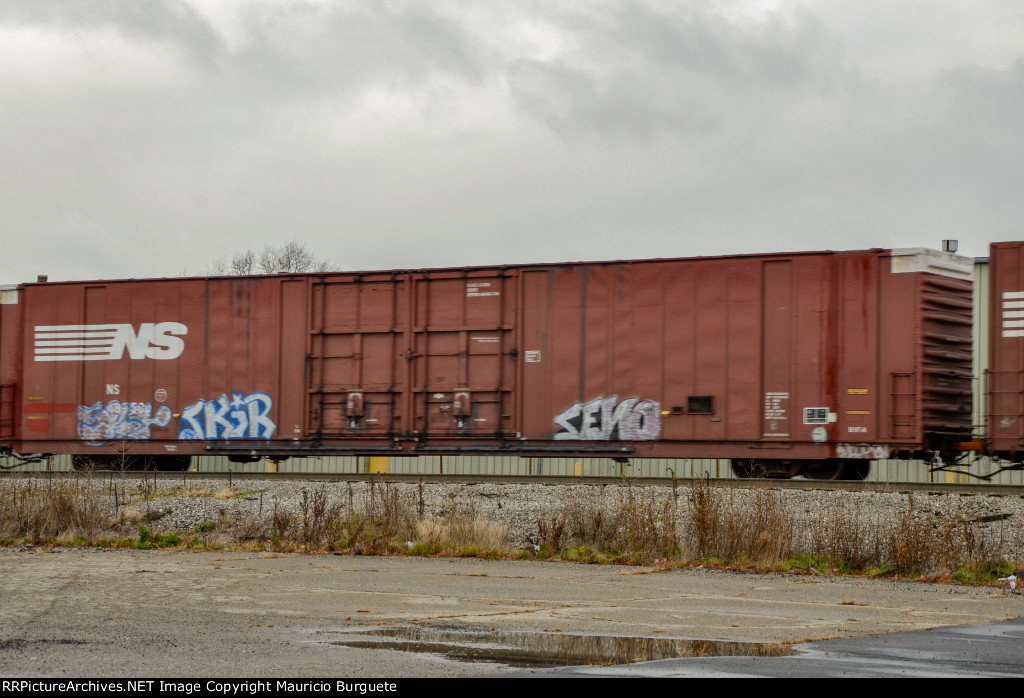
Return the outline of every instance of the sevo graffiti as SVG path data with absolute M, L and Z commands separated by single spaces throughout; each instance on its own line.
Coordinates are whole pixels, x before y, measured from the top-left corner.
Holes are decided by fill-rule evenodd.
M 170 423 L 172 416 L 171 409 L 165 405 L 160 406 L 154 414 L 152 403 L 124 402 L 113 400 L 104 405 L 100 400 L 90 406 L 77 406 L 78 427 L 77 432 L 81 439 L 93 445 L 97 445 L 105 440 L 149 440 L 151 436 L 151 427 L 165 427 Z
M 888 445 L 883 445 L 860 443 L 862 444 L 836 444 L 836 457 L 848 459 L 867 459 L 871 460 L 884 459 L 888 458 L 890 454 L 890 449 Z
M 553 419 L 562 430 L 554 434 L 554 440 L 617 441 L 656 440 L 661 433 L 661 410 L 659 402 L 631 397 L 619 402 L 617 395 L 606 398 L 597 398 L 584 403 L 576 402 Z
M 215 440 L 248 439 L 270 439 L 276 431 L 276 425 L 269 416 L 272 406 L 272 400 L 266 393 L 232 393 L 230 399 L 224 394 L 214 400 L 199 400 L 182 411 L 180 418 L 178 439 Z

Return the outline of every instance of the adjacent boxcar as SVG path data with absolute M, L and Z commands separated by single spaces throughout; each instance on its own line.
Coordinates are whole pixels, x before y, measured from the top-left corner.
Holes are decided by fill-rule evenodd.
M 1024 394 L 1024 242 L 1007 242 L 992 244 L 989 262 L 989 271 L 988 366 L 984 372 L 987 388 L 986 450 L 1009 460 L 1017 461 L 1024 450 L 1024 402 L 1022 398 Z
M 863 477 L 872 458 L 946 455 L 971 433 L 971 260 L 935 250 L 878 250 L 353 273 L 25 284 L 6 288 L 0 310 L 0 446 L 15 453 L 72 452 L 99 464 L 145 456 L 161 467 L 185 467 L 193 454 L 226 454 L 236 459 L 334 453 L 494 453 L 730 458 L 740 475 Z

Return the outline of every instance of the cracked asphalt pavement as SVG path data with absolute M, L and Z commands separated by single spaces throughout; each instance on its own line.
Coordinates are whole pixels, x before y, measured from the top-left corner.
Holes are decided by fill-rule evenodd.
M 0 549 L 0 673 L 7 677 L 177 676 L 198 677 L 237 676 L 434 677 L 527 674 L 538 670 L 497 663 L 454 659 L 437 652 L 410 652 L 340 645 L 339 640 L 368 629 L 413 627 L 457 630 L 633 636 L 768 643 L 795 643 L 955 626 L 991 624 L 1024 615 L 1024 598 L 997 588 L 853 578 L 649 568 L 542 561 L 487 561 L 475 559 L 79 549 Z

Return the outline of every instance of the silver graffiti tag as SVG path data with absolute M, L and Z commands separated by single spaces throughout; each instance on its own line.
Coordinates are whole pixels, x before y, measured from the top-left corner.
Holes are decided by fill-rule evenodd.
M 555 440 L 610 441 L 615 440 L 627 441 L 656 440 L 660 434 L 661 424 L 661 410 L 659 402 L 631 397 L 619 402 L 617 395 L 606 398 L 596 398 L 585 403 L 577 402 L 554 417 L 554 421 L 562 429 L 553 436 Z

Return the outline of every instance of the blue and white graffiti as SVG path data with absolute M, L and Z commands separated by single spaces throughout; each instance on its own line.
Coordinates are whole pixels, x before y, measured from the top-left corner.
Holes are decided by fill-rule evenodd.
M 101 443 L 106 440 L 150 440 L 152 426 L 165 427 L 171 422 L 172 412 L 168 406 L 162 405 L 153 413 L 152 403 L 123 402 L 112 400 L 105 405 L 99 401 L 90 406 L 77 406 L 78 427 L 77 431 L 81 439 L 94 445 Z
M 207 401 L 201 399 L 181 412 L 178 439 L 219 440 L 242 439 L 270 439 L 277 429 L 276 425 L 268 415 L 272 407 L 272 400 L 266 393 L 232 393 L 230 400 L 225 394 L 214 400 Z
M 631 397 L 618 402 L 618 397 L 614 395 L 608 398 L 598 398 L 585 403 L 577 402 L 556 416 L 553 421 L 563 430 L 554 434 L 555 440 L 571 440 L 606 441 L 617 440 L 628 441 L 657 439 L 661 429 L 661 411 L 659 402 Z

